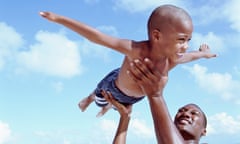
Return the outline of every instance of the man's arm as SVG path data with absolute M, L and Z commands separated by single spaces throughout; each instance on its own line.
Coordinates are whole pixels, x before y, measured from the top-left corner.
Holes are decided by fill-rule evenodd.
M 162 63 L 162 71 L 155 71 L 154 66 L 149 59 L 145 59 L 143 63 L 142 62 L 138 60 L 131 63 L 131 68 L 129 72 L 128 73 L 133 79 L 144 91 L 147 94 L 150 107 L 153 119 L 155 130 L 156 137 L 159 144 L 183 144 L 184 142 L 183 138 L 175 126 L 172 120 L 170 115 L 166 104 L 162 94 L 163 94 L 163 90 L 167 82 L 168 78 L 168 72 L 167 74 L 168 67 L 168 63 L 167 59 L 166 61 Z
M 119 122 L 119 124 L 117 130 L 115 134 L 115 136 L 113 140 L 113 144 L 126 144 L 126 140 L 128 127 L 130 119 L 130 116 L 121 116 Z
M 175 126 L 172 120 L 168 111 L 168 109 L 163 97 L 158 95 L 157 97 L 148 97 L 150 107 L 153 119 L 155 131 L 158 143 L 161 144 L 184 144 L 184 140 Z
M 199 49 L 199 51 L 195 51 L 183 53 L 183 56 L 176 61 L 177 64 L 185 63 L 189 62 L 202 58 L 212 58 L 218 56 L 215 54 L 211 53 L 209 46 L 206 44 L 202 44 Z
M 131 50 L 131 46 L 132 42 L 131 40 L 121 39 L 111 36 L 105 34 L 92 27 L 81 22 L 67 17 L 63 16 L 50 12 L 40 12 L 39 14 L 50 21 L 60 24 L 61 24 L 70 29 L 76 32 L 82 36 L 93 42 L 115 50 L 120 52 L 126 55 L 128 55 Z
M 110 92 L 102 91 L 102 95 L 104 96 L 106 100 L 114 106 L 115 106 L 118 111 L 120 115 L 120 118 L 118 127 L 113 140 L 113 144 L 126 144 L 127 131 L 128 129 L 130 118 L 130 114 L 132 109 L 132 105 L 130 105 L 126 107 L 123 105 L 117 102 L 112 96 Z

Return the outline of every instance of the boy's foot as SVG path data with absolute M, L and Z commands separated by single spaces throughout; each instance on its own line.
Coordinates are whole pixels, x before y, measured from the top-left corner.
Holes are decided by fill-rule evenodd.
M 111 103 L 107 103 L 109 104 L 103 107 L 102 108 L 100 112 L 98 113 L 96 117 L 100 117 L 104 115 L 111 107 L 112 109 L 112 104 Z
M 80 101 L 78 105 L 82 112 L 84 112 L 89 105 L 90 104 L 94 101 L 95 94 L 92 93 L 92 94 Z

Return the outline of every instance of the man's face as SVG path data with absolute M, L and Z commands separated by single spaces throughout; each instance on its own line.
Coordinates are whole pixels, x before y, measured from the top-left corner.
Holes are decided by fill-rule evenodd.
M 201 136 L 205 135 L 206 131 L 206 129 L 204 125 L 205 121 L 203 112 L 195 105 L 194 104 L 190 104 L 180 108 L 175 117 L 175 118 L 174 122 L 177 128 L 182 135 L 185 140 L 188 139 L 195 139 L 199 140 Z

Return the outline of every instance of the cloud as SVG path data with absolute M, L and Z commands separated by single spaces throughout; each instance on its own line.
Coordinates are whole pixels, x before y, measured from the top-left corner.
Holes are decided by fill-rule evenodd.
M 17 61 L 21 67 L 31 71 L 43 73 L 49 75 L 63 77 L 71 77 L 80 74 L 82 71 L 81 61 L 80 56 L 76 42 L 69 40 L 66 36 L 61 33 L 54 33 L 43 31 L 39 31 L 36 35 L 36 37 L 37 43 L 34 44 L 30 46 L 30 50 L 20 52 L 17 57 Z
M 210 92 L 219 96 L 225 100 L 229 100 L 232 101 L 237 104 L 240 104 L 240 99 L 238 96 L 238 95 L 240 92 L 240 81 L 234 80 L 230 74 L 228 73 L 220 74 L 222 73 L 209 73 L 206 67 L 201 66 L 197 64 L 196 64 L 192 67 L 185 67 L 194 77 L 198 85 L 202 88 Z
M 223 11 L 225 15 L 225 18 L 231 22 L 231 28 L 238 31 L 239 33 L 240 31 L 240 19 L 239 15 L 240 9 L 239 10 L 240 1 L 238 0 L 231 0 L 226 3 L 224 8 Z
M 212 52 L 220 54 L 219 53 L 225 52 L 224 51 L 225 45 L 221 37 L 220 37 L 216 35 L 212 32 L 210 32 L 205 35 L 198 33 L 194 33 L 193 36 L 191 43 L 192 44 L 192 48 L 196 50 L 197 49 L 198 51 L 198 49 L 200 45 L 200 44 L 207 43 L 210 47 Z
M 158 6 L 164 4 L 170 4 L 181 5 L 181 2 L 180 2 L 176 0 L 163 0 L 159 1 L 153 0 L 141 0 L 141 2 L 140 2 L 137 0 L 117 0 L 113 1 L 115 2 L 115 8 L 118 9 L 123 9 L 131 13 L 142 12 L 144 12 L 148 10 L 153 9 Z
M 216 21 L 216 20 L 220 20 L 223 19 L 223 11 L 224 3 L 222 0 L 220 4 L 219 1 L 213 0 L 209 1 L 206 1 L 207 4 L 197 5 L 196 6 L 195 2 L 191 3 L 191 7 L 190 5 L 189 9 L 191 13 L 190 14 L 194 19 L 194 24 L 199 25 L 204 25 L 212 23 Z
M 55 90 L 55 91 L 59 93 L 62 92 L 62 91 L 64 87 L 64 86 L 63 82 L 57 81 L 58 82 L 54 82 L 53 81 L 52 86 Z
M 4 123 L 0 121 L 0 144 L 4 144 L 5 142 L 9 141 L 11 134 L 11 130 L 8 124 L 6 123 Z
M 99 127 L 100 125 L 100 128 L 101 132 L 102 130 L 102 135 L 104 132 L 105 137 L 111 137 L 112 139 L 113 135 L 114 133 L 115 135 L 115 131 L 117 127 L 117 123 L 115 121 L 107 119 L 103 119 L 100 123 Z
M 114 120 L 106 119 L 104 119 L 99 122 L 95 124 L 97 125 L 93 127 L 94 131 L 93 129 L 92 135 L 96 135 L 94 136 L 98 139 L 95 140 L 93 139 L 90 141 L 94 142 L 103 143 L 111 143 L 115 135 L 117 129 L 118 123 L 118 121 Z M 137 138 L 142 140 L 145 141 L 151 140 L 155 138 L 155 136 L 153 128 L 147 125 L 144 121 L 144 120 L 136 118 L 132 118 L 129 124 L 128 132 L 127 136 L 133 140 L 135 139 L 133 138 Z M 97 133 L 96 130 L 96 129 L 98 129 Z
M 0 22 L 0 70 L 3 69 L 7 61 L 8 60 L 12 58 L 19 48 L 21 48 L 22 45 L 23 47 L 24 41 L 21 35 L 15 31 L 16 30 L 12 27 L 7 25 L 6 23 Z
M 154 138 L 155 134 L 153 133 L 153 129 L 146 125 L 146 123 L 142 120 L 136 118 L 134 119 L 133 119 L 131 123 L 131 127 L 133 131 L 133 133 L 137 135 L 138 137 L 147 138 L 147 139 L 150 138 Z
M 234 66 L 234 72 L 237 74 L 235 75 L 240 75 L 240 67 Z
M 86 39 L 85 39 L 79 44 L 80 46 L 80 50 L 82 53 L 83 54 L 87 56 L 89 55 L 89 56 L 103 59 L 106 62 L 113 60 L 109 57 L 110 50 L 111 51 L 110 49 L 105 47 L 101 45 L 96 44 Z M 118 36 L 118 32 L 116 28 L 113 26 L 100 26 L 96 28 L 101 31 L 102 32 L 103 32 L 112 36 Z
M 222 112 L 209 117 L 208 120 L 209 125 L 207 131 L 207 132 L 209 135 L 214 134 L 236 134 L 240 133 L 240 125 L 239 120 L 240 122 L 240 117 L 233 117 L 224 112 Z
M 94 4 L 99 2 L 101 0 L 83 0 L 87 3 L 90 4 Z
M 237 30 L 239 33 L 240 31 L 240 19 L 239 14 L 240 10 L 239 9 L 240 1 L 236 0 L 227 0 L 221 1 L 221 3 L 218 2 L 220 1 L 212 0 L 211 1 L 207 1 L 206 0 L 207 4 L 199 5 L 197 5 L 193 2 L 189 8 L 191 10 L 191 14 L 196 20 L 195 24 L 199 25 L 203 25 L 210 24 L 216 22 L 224 21 L 225 22 L 229 22 L 232 29 Z

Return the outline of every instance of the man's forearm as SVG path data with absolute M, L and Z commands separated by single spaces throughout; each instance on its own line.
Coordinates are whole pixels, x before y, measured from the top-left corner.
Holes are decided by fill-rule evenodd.
M 116 134 L 115 135 L 113 142 L 113 144 L 126 144 L 126 140 L 128 127 L 130 119 L 130 116 L 121 116 L 120 119 Z
M 180 135 L 173 122 L 168 111 L 167 106 L 162 96 L 157 96 L 159 97 L 150 97 L 148 98 L 152 115 L 155 129 L 156 136 L 157 138 L 158 144 L 183 144 L 184 142 L 182 136 Z

